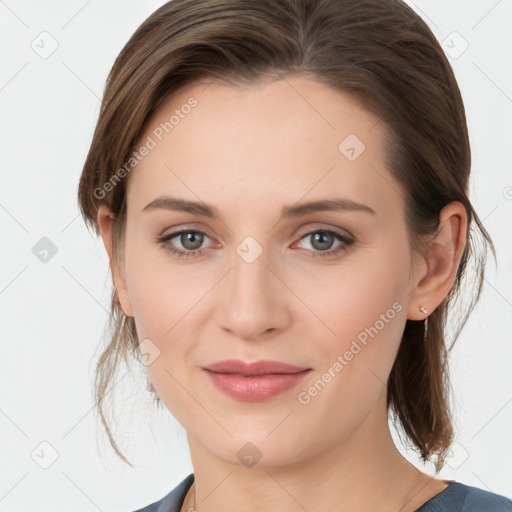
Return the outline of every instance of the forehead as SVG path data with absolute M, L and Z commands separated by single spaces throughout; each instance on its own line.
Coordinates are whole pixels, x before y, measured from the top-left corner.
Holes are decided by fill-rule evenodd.
M 346 196 L 355 201 L 373 203 L 375 209 L 397 195 L 398 187 L 385 168 L 384 125 L 376 116 L 361 108 L 353 98 L 326 85 L 309 79 L 294 77 L 238 87 L 215 83 L 197 83 L 182 89 L 164 101 L 149 120 L 138 145 L 151 141 L 152 148 L 131 173 L 128 186 L 128 200 L 139 212 L 150 201 L 162 193 L 215 203 L 256 201 L 261 205 L 274 202 L 292 203 L 307 195 L 305 199 Z

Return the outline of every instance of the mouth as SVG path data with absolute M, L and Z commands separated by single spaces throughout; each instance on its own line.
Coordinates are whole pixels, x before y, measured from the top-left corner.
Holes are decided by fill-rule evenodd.
M 302 367 L 278 361 L 263 360 L 254 362 L 247 362 L 240 360 L 231 359 L 217 362 L 203 368 L 203 369 L 214 373 L 229 374 L 248 377 L 259 376 L 265 376 L 279 374 L 283 374 L 287 375 L 300 373 L 312 369 L 307 367 Z
M 239 361 L 230 360 L 213 364 L 203 369 L 215 387 L 230 397 L 243 401 L 257 402 L 267 400 L 283 393 L 293 388 L 307 375 L 311 373 L 312 368 L 303 368 L 285 363 L 270 361 L 262 361 L 250 364 Z

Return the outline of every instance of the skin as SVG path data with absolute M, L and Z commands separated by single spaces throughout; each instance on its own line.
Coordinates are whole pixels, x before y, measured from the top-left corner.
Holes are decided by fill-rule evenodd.
M 387 424 L 386 385 L 407 319 L 424 320 L 419 304 L 432 313 L 452 287 L 465 242 L 467 215 L 461 202 L 450 203 L 440 213 L 441 227 L 424 258 L 411 253 L 407 237 L 403 190 L 384 166 L 384 123 L 358 106 L 350 97 L 313 80 L 297 76 L 239 88 L 214 83 L 190 85 L 165 101 L 154 114 L 141 138 L 141 142 L 193 96 L 199 103 L 138 165 L 129 176 L 127 195 L 127 220 L 124 259 L 116 261 L 111 250 L 112 216 L 105 205 L 100 208 L 98 220 L 121 305 L 126 315 L 134 316 L 139 340 L 149 339 L 161 352 L 146 370 L 162 402 L 186 430 L 194 472 L 197 509 L 202 512 L 279 510 L 283 512 L 307 511 L 413 511 L 448 485 L 409 464 L 395 447 Z M 227 358 L 278 360 L 314 369 L 299 386 L 264 402 L 244 402 L 227 396 L 213 386 L 200 367 Z M 373 325 L 396 302 L 403 307 L 308 404 L 301 404 L 296 396 L 317 381 L 365 328 Z M 358 211 L 324 211 L 293 219 L 281 219 L 282 208 L 298 202 L 343 197 L 371 206 L 376 215 Z M 155 238 L 184 228 L 206 232 L 199 257 L 180 258 L 165 250 Z M 149 202 L 164 194 L 214 205 L 222 220 L 167 210 L 141 211 Z M 313 257 L 323 249 L 307 232 L 329 228 L 351 236 L 357 241 L 334 256 Z M 350 162 L 337 147 L 352 132 L 367 146 L 357 159 Z M 235 250 L 248 235 L 254 238 L 264 251 L 249 264 Z M 242 464 L 236 453 L 249 441 L 261 452 L 261 458 L 252 468 Z M 179 236 L 167 244 L 186 250 Z M 193 493 L 189 493 L 182 510 L 193 506 Z M 330 250 L 344 245 L 335 237 Z

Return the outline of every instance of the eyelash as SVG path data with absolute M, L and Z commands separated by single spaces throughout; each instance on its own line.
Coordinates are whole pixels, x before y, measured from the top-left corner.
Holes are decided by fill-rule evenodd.
M 305 250 L 314 257 L 324 257 L 333 256 L 348 249 L 355 241 L 343 234 L 333 230 L 321 229 L 317 229 L 304 234 L 299 239 L 301 240 L 317 233 L 332 235 L 339 241 L 344 243 L 337 248 L 326 251 L 319 251 Z M 160 243 L 165 250 L 179 257 L 197 257 L 201 255 L 203 251 L 202 249 L 198 249 L 191 251 L 184 251 L 171 246 L 168 242 L 172 239 L 184 233 L 193 233 L 205 236 L 209 238 L 207 234 L 199 230 L 184 229 L 161 237 L 157 237 L 157 242 Z

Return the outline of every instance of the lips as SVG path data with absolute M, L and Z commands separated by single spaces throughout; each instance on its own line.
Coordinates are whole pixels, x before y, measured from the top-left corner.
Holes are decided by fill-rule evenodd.
M 233 374 L 244 376 L 254 376 L 280 374 L 294 374 L 311 369 L 307 367 L 301 367 L 282 362 L 276 361 L 265 360 L 249 363 L 239 360 L 231 359 L 217 362 L 202 368 L 205 370 L 216 373 Z
M 251 363 L 231 359 L 217 362 L 202 368 L 216 388 L 232 398 L 245 401 L 256 402 L 267 400 L 295 387 L 313 369 L 306 367 L 301 367 L 277 361 L 264 360 Z

